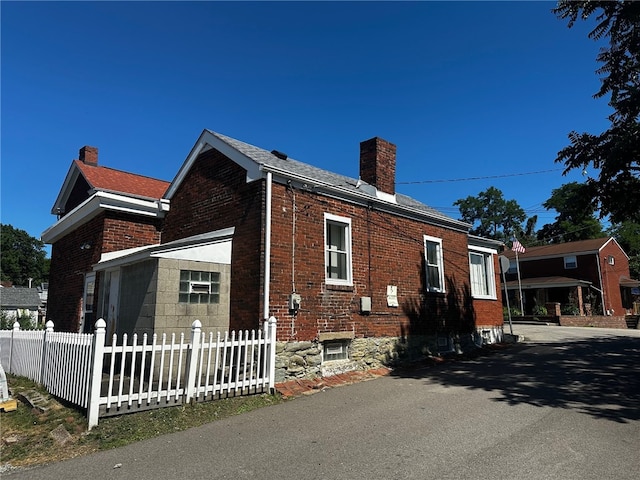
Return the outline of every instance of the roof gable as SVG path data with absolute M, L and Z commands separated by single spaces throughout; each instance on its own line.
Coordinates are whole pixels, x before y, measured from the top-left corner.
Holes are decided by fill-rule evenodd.
M 169 185 L 169 182 L 106 167 L 87 165 L 77 160 L 74 161 L 89 184 L 96 190 L 115 192 L 129 194 L 134 196 L 155 199 L 162 198 Z
M 359 179 L 355 179 L 319 168 L 290 158 L 283 158 L 269 151 L 212 131 L 205 129 L 190 152 L 178 173 L 167 190 L 165 198 L 170 200 L 182 183 L 199 155 L 213 148 L 222 153 L 247 171 L 247 182 L 266 177 L 267 173 L 272 173 L 275 182 L 285 183 L 289 180 L 296 181 L 307 188 L 326 193 L 330 191 L 336 197 L 364 202 L 374 202 L 387 207 L 396 214 L 426 217 L 433 222 L 467 232 L 470 225 L 447 216 L 428 206 L 412 198 L 402 194 L 390 195 L 380 195 L 376 188 Z
M 68 201 L 77 184 L 83 180 L 89 185 L 90 190 L 86 194 L 85 200 L 97 191 L 117 193 L 136 198 L 151 199 L 159 199 L 163 197 L 165 192 L 169 186 L 169 182 L 153 178 L 106 167 L 86 164 L 79 160 L 74 160 L 66 177 L 62 187 L 52 209 L 51 213 L 57 215 L 67 213 L 65 209 Z
M 612 237 L 592 239 L 539 246 L 527 247 L 525 254 L 519 254 L 519 260 L 522 261 L 548 257 L 556 257 L 568 255 L 575 255 L 596 254 L 606 245 L 610 242 L 614 242 L 623 254 L 624 252 L 622 249 Z M 515 258 L 515 252 L 508 250 L 503 253 L 509 258 Z

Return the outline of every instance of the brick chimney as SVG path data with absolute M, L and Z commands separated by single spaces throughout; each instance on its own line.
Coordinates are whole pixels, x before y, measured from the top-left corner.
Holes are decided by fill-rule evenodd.
M 364 181 L 374 186 L 380 191 L 393 195 L 395 194 L 396 145 L 378 137 L 375 137 L 360 143 L 360 178 Z
M 97 166 L 98 164 L 98 148 L 89 146 L 83 146 L 79 151 L 79 160 L 88 165 Z

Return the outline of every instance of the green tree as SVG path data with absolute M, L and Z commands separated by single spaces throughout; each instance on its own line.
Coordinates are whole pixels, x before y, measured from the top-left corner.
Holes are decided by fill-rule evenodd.
M 558 213 L 553 223 L 544 225 L 538 233 L 538 239 L 548 243 L 559 243 L 596 238 L 605 236 L 600 222 L 596 217 L 596 211 L 591 198 L 589 185 L 571 182 L 553 190 L 550 198 L 542 204 L 545 209 L 554 210 Z
M 515 200 L 505 200 L 502 191 L 494 187 L 490 187 L 476 196 L 471 196 L 455 201 L 454 205 L 458 206 L 461 216 L 461 220 L 473 225 L 471 232 L 474 235 L 505 241 L 509 240 L 514 235 L 522 233 L 522 224 L 526 218 L 525 212 Z
M 565 173 L 576 168 L 584 169 L 591 165 L 599 172 L 597 178 L 587 181 L 597 209 L 603 217 L 609 215 L 613 222 L 620 223 L 628 220 L 640 223 L 640 1 L 574 1 L 560 0 L 553 11 L 559 19 L 568 20 L 568 28 L 572 27 L 578 19 L 585 20 L 595 14 L 596 26 L 589 34 L 589 38 L 596 40 L 608 39 L 608 45 L 602 48 L 595 59 L 602 64 L 595 72 L 602 76 L 600 89 L 593 97 L 598 98 L 610 95 L 608 104 L 614 112 L 608 117 L 610 128 L 598 135 L 572 131 L 569 135 L 570 145 L 559 152 L 556 161 L 565 163 Z
M 0 276 L 3 281 L 9 281 L 18 286 L 28 286 L 30 277 L 34 286 L 47 280 L 49 272 L 49 260 L 46 255 L 43 242 L 31 236 L 25 230 L 17 229 L 10 225 L 0 224 Z
M 614 237 L 629 257 L 629 262 L 631 278 L 640 278 L 640 223 L 628 221 L 613 225 L 607 232 L 610 236 Z

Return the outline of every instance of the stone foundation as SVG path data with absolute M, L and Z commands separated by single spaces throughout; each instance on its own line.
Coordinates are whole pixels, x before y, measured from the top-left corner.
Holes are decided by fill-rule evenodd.
M 400 365 L 413 363 L 429 357 L 449 353 L 460 354 L 483 345 L 502 342 L 504 335 L 502 326 L 477 327 L 477 332 L 455 336 L 445 334 L 404 337 L 353 338 L 349 343 L 349 359 L 323 362 L 323 345 L 321 341 L 277 342 L 276 349 L 275 382 L 279 383 L 296 379 L 326 377 L 357 370 L 367 370 L 385 367 L 393 368 Z

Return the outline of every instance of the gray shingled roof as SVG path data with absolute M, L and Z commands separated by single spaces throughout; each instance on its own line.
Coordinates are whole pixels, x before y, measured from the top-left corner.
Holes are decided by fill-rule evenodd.
M 374 199 L 375 195 L 369 193 L 372 189 L 363 189 L 362 184 L 367 185 L 365 182 L 315 167 L 311 165 L 290 158 L 282 159 L 268 151 L 213 131 L 208 130 L 208 132 L 254 161 L 259 164 L 285 171 L 312 179 L 320 183 L 338 187 L 360 194 L 369 195 Z M 454 219 L 406 195 L 396 193 L 397 205 L 421 211 L 429 215 L 462 224 L 459 220 Z
M 10 288 L 0 288 L 0 306 L 7 308 L 37 308 L 41 303 L 40 297 L 37 288 L 26 288 L 12 287 Z

